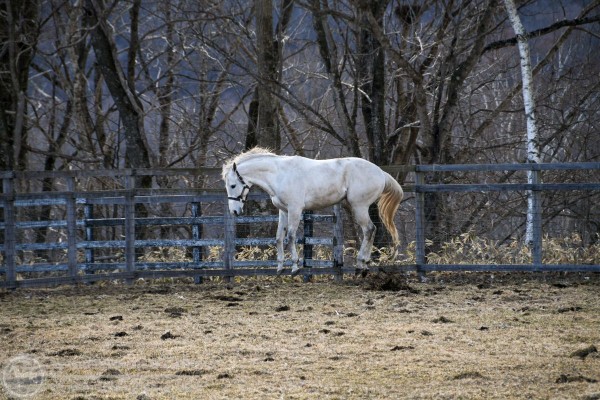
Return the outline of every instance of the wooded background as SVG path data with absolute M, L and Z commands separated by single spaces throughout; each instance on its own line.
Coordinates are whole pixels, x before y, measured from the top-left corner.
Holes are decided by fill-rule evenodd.
M 284 154 L 299 154 L 314 158 L 353 156 L 364 157 L 379 165 L 497 163 L 525 163 L 527 156 L 525 119 L 517 41 L 502 1 L 496 0 L 344 0 L 195 0 L 127 1 L 85 0 L 3 0 L 0 4 L 0 171 L 220 166 L 231 155 L 258 144 Z M 600 160 L 600 0 L 517 0 L 518 12 L 526 28 L 533 66 L 533 84 L 539 130 L 538 145 L 541 162 L 587 162 Z M 489 220 L 489 197 L 456 200 L 434 192 L 427 196 L 427 218 L 433 237 L 438 231 L 459 233 L 469 229 L 487 230 L 477 222 Z M 588 241 L 597 241 L 600 230 L 600 212 L 596 193 L 568 193 L 544 196 L 545 219 L 561 216 L 573 220 Z M 591 174 L 556 171 L 543 177 L 548 181 L 599 181 L 597 171 Z M 494 212 L 500 216 L 523 215 L 524 196 L 513 196 Z M 429 174 L 426 183 L 459 183 L 473 180 L 466 174 Z M 142 187 L 169 187 L 175 183 L 164 177 L 145 178 L 137 184 Z M 484 177 L 487 182 L 522 181 L 523 177 L 511 173 Z M 57 190 L 60 183 L 46 179 L 29 183 L 43 190 Z M 208 177 L 194 185 L 220 185 L 216 177 Z M 102 189 L 102 182 L 92 182 L 90 189 Z M 401 184 L 407 177 L 398 173 Z

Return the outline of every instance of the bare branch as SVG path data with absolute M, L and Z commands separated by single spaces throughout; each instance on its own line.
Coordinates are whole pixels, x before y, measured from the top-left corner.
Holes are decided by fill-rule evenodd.
M 565 27 L 572 27 L 589 24 L 597 22 L 600 22 L 600 14 L 595 16 L 582 18 L 575 18 L 575 19 L 559 21 L 547 27 L 530 32 L 525 35 L 525 39 L 528 40 L 545 35 Z M 516 45 L 518 43 L 518 39 L 516 36 L 509 39 L 501 40 L 493 42 L 485 46 L 482 53 L 507 47 Z

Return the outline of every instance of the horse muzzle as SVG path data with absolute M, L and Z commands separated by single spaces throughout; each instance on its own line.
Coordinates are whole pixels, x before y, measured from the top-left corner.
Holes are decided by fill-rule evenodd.
M 243 210 L 243 204 L 240 203 L 242 202 L 234 201 L 230 201 L 229 208 L 229 209 L 231 215 L 238 216 L 242 214 Z

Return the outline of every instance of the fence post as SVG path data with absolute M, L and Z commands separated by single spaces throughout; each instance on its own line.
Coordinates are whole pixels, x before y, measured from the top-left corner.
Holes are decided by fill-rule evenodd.
M 127 284 L 132 284 L 133 282 L 132 278 L 135 270 L 136 254 L 135 249 L 135 197 L 134 193 L 135 179 L 135 170 L 131 169 L 125 176 L 125 186 L 126 190 L 125 197 L 124 213 L 125 225 L 125 270 L 131 277 L 125 280 Z
M 3 192 L 5 197 L 4 208 L 4 220 L 5 224 L 4 237 L 4 260 L 6 268 L 6 272 L 7 288 L 16 288 L 16 238 L 15 215 L 15 210 L 14 203 L 15 199 L 14 184 L 14 173 L 13 176 L 3 179 Z
M 335 281 L 339 282 L 343 280 L 343 271 L 342 273 L 343 263 L 344 238 L 343 229 L 343 222 L 341 209 L 341 205 L 339 203 L 334 205 L 333 210 L 334 215 L 333 240 L 333 259 L 334 267 L 336 270 L 334 277 Z
M 67 253 L 69 276 L 74 282 L 77 277 L 78 270 L 77 265 L 77 236 L 75 194 L 75 178 L 71 176 L 66 177 L 67 189 L 66 207 L 67 231 L 67 244 L 68 248 Z
M 416 242 L 416 269 L 419 277 L 422 281 L 425 276 L 425 272 L 423 270 L 423 266 L 426 262 L 425 253 L 425 230 L 424 207 L 425 202 L 424 199 L 424 193 L 421 189 L 421 185 L 423 185 L 424 181 L 422 172 L 420 172 L 418 166 L 416 166 L 415 173 L 415 196 L 416 202 L 415 206 Z
M 533 268 L 536 271 L 541 269 L 542 265 L 542 217 L 541 196 L 541 192 L 537 189 L 530 190 L 530 196 L 532 196 L 533 229 L 533 241 L 531 244 Z M 540 182 L 540 172 L 537 168 L 533 168 L 529 172 L 531 175 L 531 183 L 537 186 Z
M 203 257 L 202 246 L 193 246 L 192 250 L 193 260 L 194 264 L 198 265 L 202 261 Z M 192 225 L 192 239 L 196 240 L 200 240 L 202 237 L 202 224 L 194 223 Z M 191 202 L 191 209 L 192 217 L 196 218 L 201 216 L 201 204 L 198 202 Z M 195 284 L 202 284 L 203 280 L 202 276 L 196 275 L 194 279 Z
M 310 282 L 312 279 L 312 274 L 310 274 L 310 270 L 311 266 L 307 265 L 307 260 L 312 260 L 313 256 L 313 245 L 307 244 L 306 237 L 310 238 L 313 237 L 314 231 L 313 211 L 307 210 L 303 214 L 303 268 L 306 268 L 307 270 L 303 277 L 304 282 Z
M 235 241 L 236 237 L 236 225 L 235 218 L 229 211 L 228 202 L 226 198 L 224 204 L 224 225 L 225 229 L 224 234 L 224 242 L 223 261 L 225 270 L 231 270 L 233 267 L 233 265 L 236 249 Z M 225 280 L 230 283 L 232 275 L 227 275 Z

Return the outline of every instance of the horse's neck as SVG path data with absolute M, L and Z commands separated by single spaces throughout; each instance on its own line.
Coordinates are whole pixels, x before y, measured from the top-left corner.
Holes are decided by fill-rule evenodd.
M 240 173 L 250 184 L 258 186 L 268 193 L 270 196 L 274 194 L 273 182 L 278 169 L 275 157 L 259 157 L 261 158 L 251 159 L 238 166 Z

